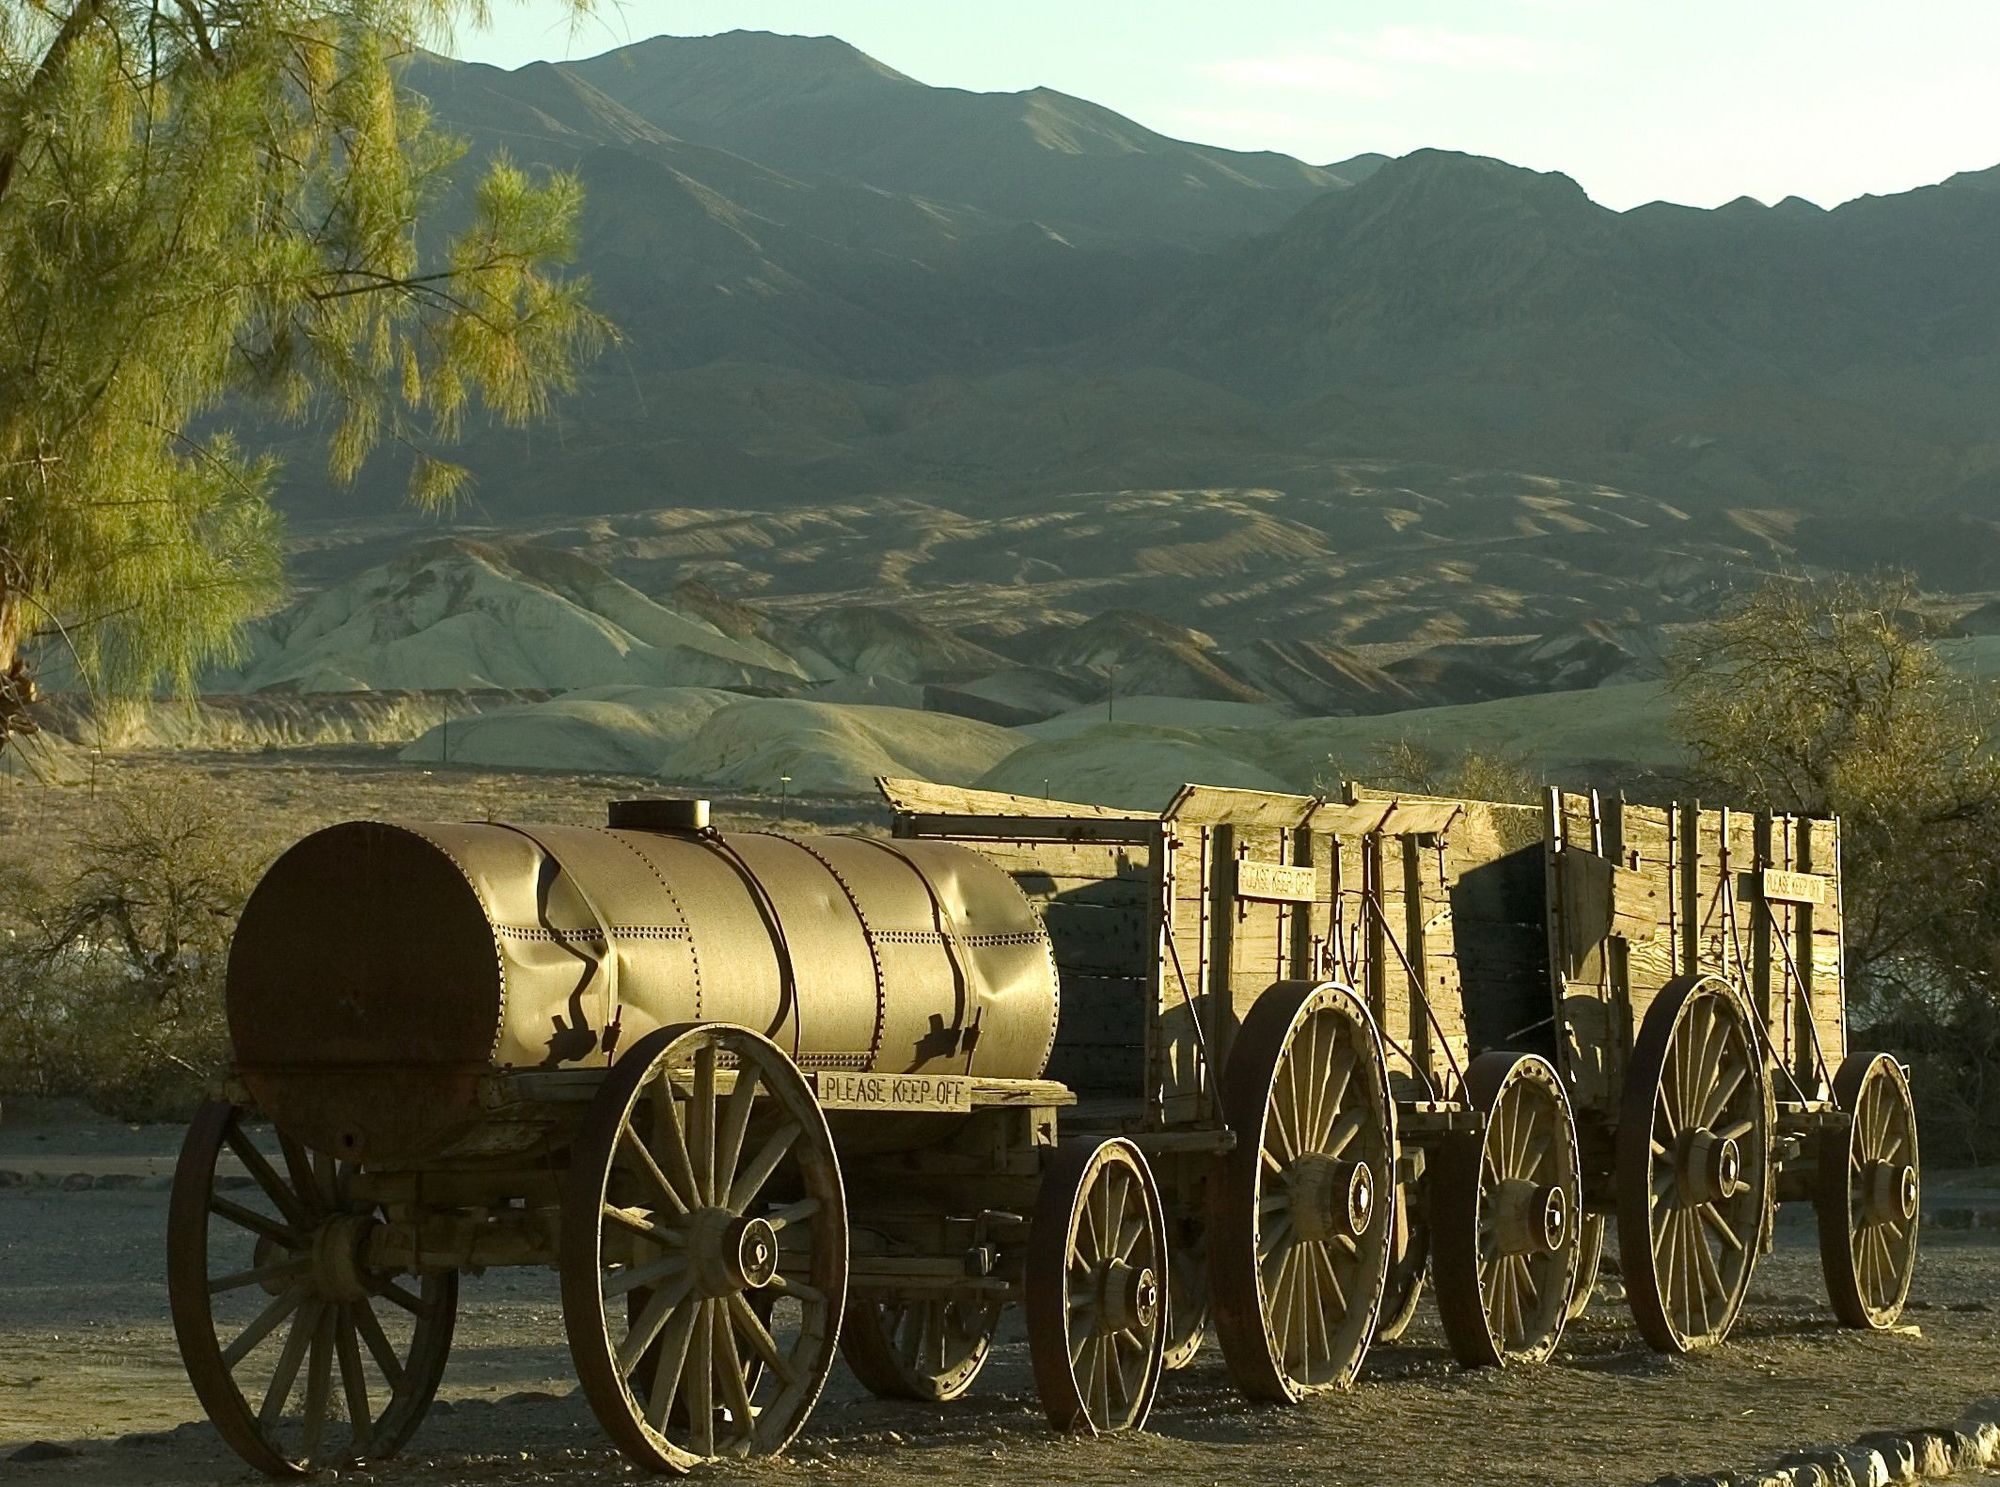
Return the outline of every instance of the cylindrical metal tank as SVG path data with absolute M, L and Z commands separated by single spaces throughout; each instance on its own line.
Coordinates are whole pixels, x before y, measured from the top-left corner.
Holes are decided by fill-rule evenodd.
M 474 824 L 351 822 L 316 832 L 280 857 L 251 896 L 231 945 L 227 1009 L 238 1074 L 259 1106 L 283 1129 L 318 1149 L 377 1165 L 407 1165 L 517 1146 L 520 1133 L 488 1128 L 481 1080 L 495 1070 L 598 1068 L 655 1026 L 713 1019 L 746 1025 L 773 1038 L 806 1069 L 1040 1077 L 1054 1041 L 1058 991 L 1051 945 L 1039 917 L 1007 873 L 972 850 L 949 844 L 824 835 Z

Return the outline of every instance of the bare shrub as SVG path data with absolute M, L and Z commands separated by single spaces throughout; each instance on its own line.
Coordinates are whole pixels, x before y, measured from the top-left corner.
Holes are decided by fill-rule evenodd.
M 1992 690 L 1953 665 L 1922 616 L 1913 579 L 1893 575 L 1772 580 L 1685 636 L 1668 657 L 1674 728 L 1692 755 L 1697 786 L 1728 802 L 1772 811 L 1840 817 L 1851 1045 L 1880 1045 L 1917 1066 L 1916 1089 L 1937 1154 L 1977 1160 L 2000 1153 L 2000 707 Z
M 266 858 L 222 799 L 191 775 L 164 789 L 125 791 L 99 802 L 63 867 L 16 862 L 0 882 L 0 1086 L 14 1093 L 79 1096 L 116 1117 L 139 1120 L 183 1116 L 219 1070 L 228 1050 L 221 989 L 228 944 L 237 914 Z

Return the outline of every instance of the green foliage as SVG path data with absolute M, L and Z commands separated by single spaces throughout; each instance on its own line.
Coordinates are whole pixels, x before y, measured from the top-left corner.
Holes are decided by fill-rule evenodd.
M 435 508 L 461 491 L 463 473 L 434 454 L 478 407 L 512 424 L 540 415 L 607 331 L 585 304 L 586 285 L 550 269 L 571 255 L 580 191 L 568 175 L 536 180 L 500 160 L 454 210 L 464 223 L 453 236 L 418 231 L 427 209 L 441 207 L 460 148 L 431 127 L 425 106 L 397 82 L 400 66 L 455 19 L 484 19 L 475 0 L 0 0 L 0 680 L 28 634 L 59 629 L 87 678 L 126 692 L 165 682 L 183 688 L 280 589 L 273 460 L 212 427 L 217 416 L 246 409 L 329 424 L 332 473 L 346 481 L 385 440 L 408 452 L 410 497 Z
M 222 990 L 229 934 L 266 855 L 212 790 L 190 775 L 169 791 L 135 791 L 99 802 L 95 819 L 80 835 L 71 865 L 57 872 L 16 869 L 0 889 L 0 1085 L 10 1093 L 81 1096 L 121 1119 L 184 1117 L 228 1056 Z
M 1955 668 L 1934 642 L 1909 576 L 1771 581 L 1684 637 L 1668 658 L 1674 729 L 1693 757 L 1697 785 L 1717 799 L 1758 809 L 1840 817 L 1850 1019 L 1920 1065 L 1919 1094 L 1975 1157 L 2000 1119 L 2000 737 L 2000 714 L 1993 692 Z

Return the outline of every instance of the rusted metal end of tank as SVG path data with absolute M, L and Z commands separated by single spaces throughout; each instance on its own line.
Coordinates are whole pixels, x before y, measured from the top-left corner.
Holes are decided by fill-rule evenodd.
M 450 1146 L 479 1123 L 478 1083 L 490 1064 L 501 1003 L 501 976 L 488 918 L 467 878 L 430 840 L 385 822 L 352 822 L 325 829 L 299 842 L 274 864 L 248 902 L 229 953 L 227 1007 L 238 1072 L 263 1113 L 313 1148 L 371 1165 L 396 1166 Z

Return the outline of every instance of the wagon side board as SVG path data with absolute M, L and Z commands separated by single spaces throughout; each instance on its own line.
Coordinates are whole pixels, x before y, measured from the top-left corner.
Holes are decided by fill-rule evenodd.
M 1804 1108 L 1822 1104 L 1846 1045 L 1838 821 L 1700 807 L 1696 802 L 1662 808 L 1600 799 L 1595 794 L 1550 790 L 1545 809 L 1550 979 L 1564 1068 L 1580 1110 L 1603 1121 L 1614 1116 L 1634 1040 L 1655 997 L 1676 978 L 1699 973 L 1724 978 L 1746 998 L 1768 1041 L 1778 1102 Z

